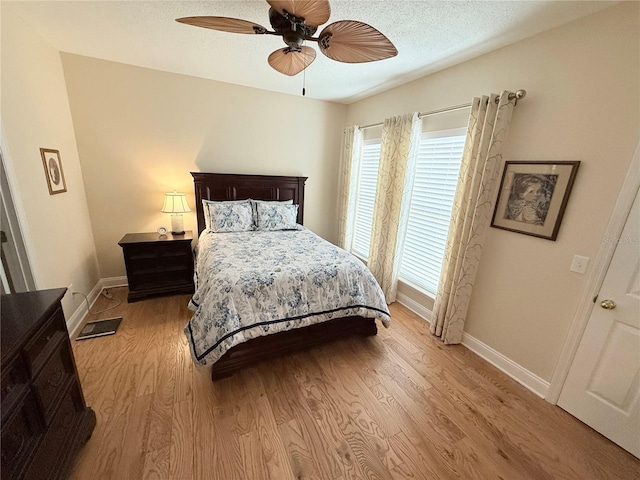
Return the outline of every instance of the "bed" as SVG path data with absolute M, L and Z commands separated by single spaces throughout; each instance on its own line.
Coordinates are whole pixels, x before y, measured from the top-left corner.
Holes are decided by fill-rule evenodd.
M 195 274 L 196 290 L 188 305 L 195 313 L 185 328 L 193 359 L 197 364 L 211 368 L 212 380 L 230 376 L 237 370 L 265 359 L 272 358 L 351 336 L 369 336 L 377 334 L 376 318 L 386 327 L 391 319 L 382 292 L 369 271 L 354 257 L 323 240 L 303 226 L 305 177 L 224 174 L 193 172 L 199 237 Z M 260 208 L 260 222 L 270 208 L 290 214 L 290 225 L 285 229 L 272 231 L 263 224 L 256 232 L 238 231 L 216 233 L 210 223 L 210 201 L 242 204 L 229 207 L 234 211 L 244 211 L 245 199 L 278 202 L 277 207 L 263 206 L 251 201 L 254 221 Z M 281 204 L 297 205 L 284 208 Z

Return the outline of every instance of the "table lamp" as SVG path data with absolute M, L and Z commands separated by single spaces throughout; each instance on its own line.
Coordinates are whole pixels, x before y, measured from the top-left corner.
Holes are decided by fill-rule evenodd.
M 165 213 L 171 213 L 171 221 L 172 233 L 177 235 L 185 233 L 183 226 L 183 219 L 182 214 L 191 211 L 187 203 L 185 193 L 176 193 L 175 191 L 172 193 L 165 193 L 164 202 L 161 211 Z

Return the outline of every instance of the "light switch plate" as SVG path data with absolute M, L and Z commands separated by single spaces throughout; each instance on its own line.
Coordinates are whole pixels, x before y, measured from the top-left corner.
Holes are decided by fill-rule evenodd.
M 570 269 L 572 271 L 581 274 L 585 274 L 587 269 L 588 264 L 590 259 L 587 257 L 575 255 L 572 262 Z

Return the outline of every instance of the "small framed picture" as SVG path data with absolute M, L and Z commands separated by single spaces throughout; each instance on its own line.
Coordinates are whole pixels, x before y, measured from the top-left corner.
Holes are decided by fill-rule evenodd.
M 491 226 L 502 229 L 555 241 L 557 237 L 560 226 L 569 197 L 580 163 L 579 161 L 542 161 L 536 162 L 514 161 L 507 161 L 505 165 Z
M 58 150 L 40 148 L 40 150 L 50 195 L 66 192 L 67 191 L 65 179 L 61 162 L 60 154 Z

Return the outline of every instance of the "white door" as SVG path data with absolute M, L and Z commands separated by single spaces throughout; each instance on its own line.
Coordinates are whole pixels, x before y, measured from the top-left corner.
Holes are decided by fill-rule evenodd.
M 561 393 L 558 405 L 640 459 L 640 207 L 637 191 L 636 197 L 606 275 Z

